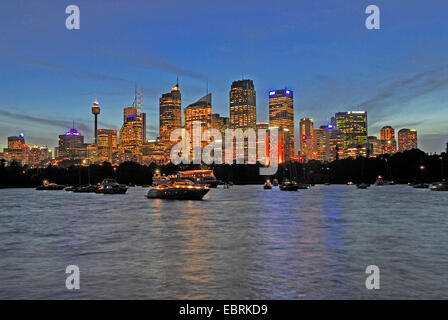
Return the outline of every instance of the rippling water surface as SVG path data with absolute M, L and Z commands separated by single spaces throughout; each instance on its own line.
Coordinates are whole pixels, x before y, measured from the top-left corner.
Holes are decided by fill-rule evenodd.
M 338 299 L 448 298 L 448 193 L 417 189 L 406 186 L 373 186 L 367 190 L 360 190 L 353 186 L 338 185 L 322 186 L 296 192 L 265 191 L 261 186 L 234 186 L 229 189 L 212 189 L 202 201 L 168 201 L 145 198 L 146 190 L 140 187 L 130 188 L 126 195 L 75 194 L 63 191 L 36 191 L 32 189 L 0 189 L 0 299 L 39 298 L 118 299 Z M 80 267 L 81 290 L 69 292 L 65 287 L 65 267 L 74 264 Z M 374 291 L 365 289 L 366 266 L 374 264 L 380 267 L 381 289 Z

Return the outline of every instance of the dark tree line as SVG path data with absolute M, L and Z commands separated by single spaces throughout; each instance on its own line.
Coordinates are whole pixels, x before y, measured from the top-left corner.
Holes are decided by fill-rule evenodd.
M 267 177 L 259 175 L 260 164 L 248 165 L 235 164 L 231 165 L 224 164 L 211 166 L 217 179 L 227 182 L 231 181 L 236 184 L 261 184 L 268 178 L 277 178 L 280 182 L 286 178 L 306 183 L 330 183 L 365 182 L 373 183 L 380 176 L 387 180 L 392 180 L 398 183 L 418 182 L 422 181 L 429 182 L 439 181 L 447 178 L 448 170 L 448 156 L 444 153 L 440 155 L 429 155 L 419 150 L 412 150 L 390 156 L 384 155 L 374 158 L 343 159 L 328 163 L 322 163 L 318 161 L 310 161 L 306 164 L 295 162 L 281 164 L 274 176 Z M 154 164 L 147 166 L 132 162 L 125 162 L 116 167 L 106 162 L 101 165 L 79 166 L 71 166 L 67 168 L 49 166 L 45 168 L 29 168 L 13 162 L 7 167 L 4 160 L 0 160 L 0 187 L 30 187 L 40 185 L 44 179 L 59 184 L 73 185 L 96 184 L 106 178 L 115 178 L 121 183 L 143 185 L 152 183 L 152 177 L 156 169 L 167 175 L 183 170 L 199 169 L 201 165 L 182 165 L 176 166 L 171 163 L 160 167 Z

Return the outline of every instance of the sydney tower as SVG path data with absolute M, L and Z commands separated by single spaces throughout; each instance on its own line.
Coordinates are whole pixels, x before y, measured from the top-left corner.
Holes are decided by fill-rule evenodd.
M 97 122 L 97 118 L 100 113 L 100 107 L 97 98 L 96 94 L 95 96 L 95 100 L 92 107 L 92 114 L 93 114 L 95 118 L 94 127 L 94 143 L 97 144 L 98 142 L 98 133 Z

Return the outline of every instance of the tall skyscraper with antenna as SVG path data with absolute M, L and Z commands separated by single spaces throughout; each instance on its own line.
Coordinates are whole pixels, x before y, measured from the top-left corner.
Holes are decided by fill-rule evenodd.
M 120 149 L 125 155 L 130 155 L 129 159 L 134 161 L 141 162 L 142 149 L 142 145 L 146 143 L 146 113 L 143 112 L 143 89 L 139 93 L 136 87 L 134 100 L 132 106 L 124 108 L 123 117 L 123 125 L 120 131 Z
M 181 93 L 180 91 L 178 81 L 175 86 L 171 88 L 171 92 L 164 93 L 159 100 L 159 134 L 161 139 L 165 142 L 170 140 L 170 135 L 173 130 L 178 129 L 182 127 L 181 97 Z

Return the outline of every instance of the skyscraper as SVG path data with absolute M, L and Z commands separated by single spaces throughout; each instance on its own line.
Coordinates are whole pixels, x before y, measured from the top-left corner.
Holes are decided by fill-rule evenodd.
M 59 160 L 78 160 L 80 161 L 85 159 L 87 155 L 87 147 L 84 141 L 84 136 L 78 131 L 74 127 L 64 134 L 59 136 L 58 152 L 58 156 Z
M 382 154 L 392 154 L 396 152 L 396 148 L 395 131 L 391 126 L 386 126 L 380 129 L 380 136 L 381 150 Z
M 407 129 L 405 128 L 398 131 L 398 151 L 401 152 L 407 150 L 418 149 L 417 131 L 412 129 Z
M 229 92 L 230 100 L 230 125 L 232 129 L 240 128 L 244 129 L 251 128 L 256 129 L 256 92 L 254 88 L 253 80 L 241 80 L 232 82 L 230 93 Z
M 143 91 L 138 94 L 136 89 L 134 101 L 131 107 L 124 108 L 123 117 L 124 119 L 122 127 L 120 131 L 120 140 L 119 145 L 121 152 L 125 154 L 125 159 L 131 159 L 138 162 L 141 162 L 141 158 L 142 152 L 141 147 L 146 141 L 146 113 L 143 112 Z
M 314 129 L 313 140 L 313 159 L 325 162 L 329 161 L 330 151 L 330 132 L 328 131 L 326 126 L 322 126 Z
M 327 126 L 327 130 L 329 131 L 329 152 L 330 152 L 328 161 L 332 161 L 337 160 L 343 158 L 343 145 L 344 141 L 343 139 L 343 135 L 340 131 L 336 129 L 334 124 L 330 122 Z
M 17 136 L 12 136 L 8 137 L 8 148 L 4 148 L 3 156 L 7 162 L 15 161 L 22 164 L 22 165 L 27 163 L 27 161 L 29 150 L 29 146 L 25 142 L 24 134 L 22 132 Z
M 112 129 L 98 129 L 98 143 L 97 141 L 98 149 L 98 162 L 102 162 L 106 161 L 112 163 L 112 156 L 113 152 L 117 149 L 117 131 Z
M 181 95 L 178 83 L 173 87 L 172 86 L 171 92 L 163 94 L 159 101 L 159 134 L 160 138 L 164 141 L 169 141 L 171 132 L 182 127 Z
M 228 117 L 223 117 L 218 114 L 212 114 L 211 117 L 211 127 L 220 131 L 221 135 L 224 135 L 226 129 L 228 129 L 230 125 L 230 121 Z
M 370 156 L 374 156 L 375 157 L 382 154 L 381 145 L 381 141 L 375 136 L 368 136 L 368 141 Z
M 344 157 L 352 156 L 353 150 L 364 149 L 367 143 L 367 112 L 363 111 L 349 111 L 347 112 L 340 112 L 335 114 L 337 129 L 343 134 L 344 144 Z M 350 152 L 347 151 L 350 149 Z
M 185 128 L 192 138 L 191 134 L 193 130 L 193 122 L 197 121 L 201 121 L 202 130 L 211 128 L 212 120 L 212 113 L 211 98 L 212 100 L 211 92 L 197 101 L 187 106 L 184 110 Z
M 309 160 L 313 158 L 312 154 L 314 129 L 313 120 L 310 118 L 302 118 L 299 125 L 300 133 L 300 156 L 301 156 L 307 160 Z
M 286 89 L 274 90 L 269 92 L 269 119 L 270 127 L 279 127 L 288 129 L 287 134 L 291 135 L 288 140 L 290 144 L 287 148 L 288 152 L 286 160 L 291 157 L 295 155 L 294 123 L 294 110 L 293 91 L 285 88 Z
M 257 133 L 257 141 L 256 145 L 257 151 L 257 159 L 256 157 L 257 162 L 261 163 L 262 164 L 267 164 L 269 163 L 268 158 L 269 160 L 269 143 L 268 139 L 269 131 L 269 123 L 265 122 L 258 122 L 256 123 Z M 265 140 L 261 139 L 258 139 L 258 130 L 265 130 L 266 132 L 266 138 Z
M 204 131 L 212 127 L 212 109 L 211 102 L 212 97 L 210 92 L 208 94 L 197 101 L 189 105 L 184 109 L 184 113 L 185 129 L 190 135 L 191 145 L 193 149 L 193 141 L 200 141 L 202 148 L 207 141 L 202 141 L 202 135 Z M 201 131 L 194 131 L 193 128 L 196 121 L 200 122 L 201 126 Z M 194 153 L 192 153 L 191 160 L 195 161 Z M 192 152 L 195 150 L 191 149 Z

